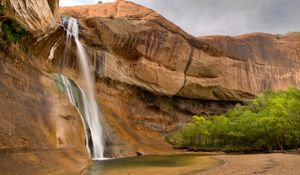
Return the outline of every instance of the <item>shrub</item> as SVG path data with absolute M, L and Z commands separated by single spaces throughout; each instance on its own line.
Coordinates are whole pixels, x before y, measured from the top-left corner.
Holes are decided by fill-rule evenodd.
M 17 23 L 11 20 L 5 20 L 2 24 L 1 28 L 5 39 L 11 42 L 15 43 L 20 41 L 26 34 L 26 30 L 25 30 Z
M 260 149 L 270 150 L 275 149 L 286 149 L 297 148 L 300 143 L 300 91 L 290 87 L 288 91 L 280 91 L 274 92 L 268 91 L 260 95 L 255 99 L 243 106 L 239 105 L 230 110 L 224 115 L 214 116 L 207 120 L 202 117 L 193 116 L 191 122 L 185 127 L 180 129 L 168 137 L 167 141 L 177 147 L 183 146 L 203 148 L 208 146 L 213 147 L 222 147 L 227 149 L 225 150 L 244 150 L 240 148 L 247 148 L 245 151 Z

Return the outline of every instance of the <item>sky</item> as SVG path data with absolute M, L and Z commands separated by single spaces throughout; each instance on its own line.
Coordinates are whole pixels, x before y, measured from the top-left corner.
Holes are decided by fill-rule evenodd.
M 261 32 L 278 34 L 282 34 L 295 31 L 300 31 L 300 0 L 130 0 L 132 1 L 152 9 L 156 11 L 172 22 L 179 26 L 187 32 L 196 36 L 207 35 L 236 35 L 254 32 Z M 98 0 L 60 0 L 60 5 L 64 6 L 86 4 L 94 4 L 98 2 Z M 102 0 L 102 2 L 112 2 L 115 0 Z

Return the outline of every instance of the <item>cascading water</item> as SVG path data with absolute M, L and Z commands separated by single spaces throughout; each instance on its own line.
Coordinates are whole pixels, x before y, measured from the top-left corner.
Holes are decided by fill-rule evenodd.
M 82 89 L 79 88 L 79 86 L 69 79 L 63 75 L 59 74 L 53 74 L 54 78 L 63 85 L 62 89 L 65 93 L 69 99 L 71 103 L 77 110 L 81 117 L 83 124 L 85 133 L 86 141 L 86 147 L 89 153 L 91 154 L 91 151 L 89 147 L 89 143 L 90 137 L 89 132 L 90 134 L 90 128 L 86 120 L 85 119 L 85 114 L 84 110 L 87 108 L 85 106 L 86 104 L 83 99 L 85 95 Z
M 104 139 L 103 128 L 99 119 L 103 117 L 98 109 L 98 107 L 95 98 L 95 94 L 94 79 L 91 72 L 89 64 L 89 59 L 85 49 L 79 40 L 79 29 L 78 24 L 76 19 L 69 17 L 65 22 L 67 26 L 66 39 L 66 45 L 70 46 L 74 38 L 76 44 L 77 50 L 77 58 L 78 56 L 81 71 L 81 75 L 84 80 L 86 86 L 81 92 L 82 96 L 83 104 L 80 111 L 85 121 L 89 128 L 85 130 L 91 133 L 86 133 L 87 141 L 87 148 L 90 154 L 93 159 L 104 159 L 104 153 L 105 141 Z M 64 84 L 64 88 L 71 103 L 76 107 L 77 107 L 70 83 L 62 76 L 61 78 Z M 68 49 L 68 47 L 65 48 Z

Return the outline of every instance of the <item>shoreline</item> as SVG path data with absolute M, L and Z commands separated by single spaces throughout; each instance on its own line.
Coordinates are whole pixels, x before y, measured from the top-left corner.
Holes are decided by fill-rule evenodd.
M 300 170 L 298 167 L 300 163 L 300 155 L 291 153 L 271 153 L 267 154 L 248 154 L 232 155 L 228 154 L 220 155 L 214 155 L 210 157 L 226 162 L 223 166 L 218 167 L 214 169 L 199 173 L 201 175 L 230 175 L 234 174 L 243 175 L 257 174 L 274 175 L 281 175 L 285 174 L 292 175 L 300 175 Z

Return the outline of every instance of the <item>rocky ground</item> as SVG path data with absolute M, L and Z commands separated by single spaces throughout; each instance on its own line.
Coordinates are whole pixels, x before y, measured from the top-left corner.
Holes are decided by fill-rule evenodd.
M 300 173 L 299 165 L 300 161 L 300 155 L 292 154 L 286 154 L 277 153 L 273 154 L 266 154 L 244 155 L 225 155 L 211 156 L 214 158 L 222 160 L 226 162 L 223 166 L 212 170 L 201 173 L 201 175 L 249 175 L 253 174 L 276 175 L 299 175 Z
M 82 159 L 87 156 L 81 153 L 75 149 L 68 149 L 70 150 L 63 149 L 59 150 L 59 149 L 47 150 L 36 150 L 27 152 L 21 151 L 13 153 L 0 154 L 0 175 L 51 175 L 73 175 L 80 174 L 82 170 L 84 170 L 88 165 L 88 160 Z

